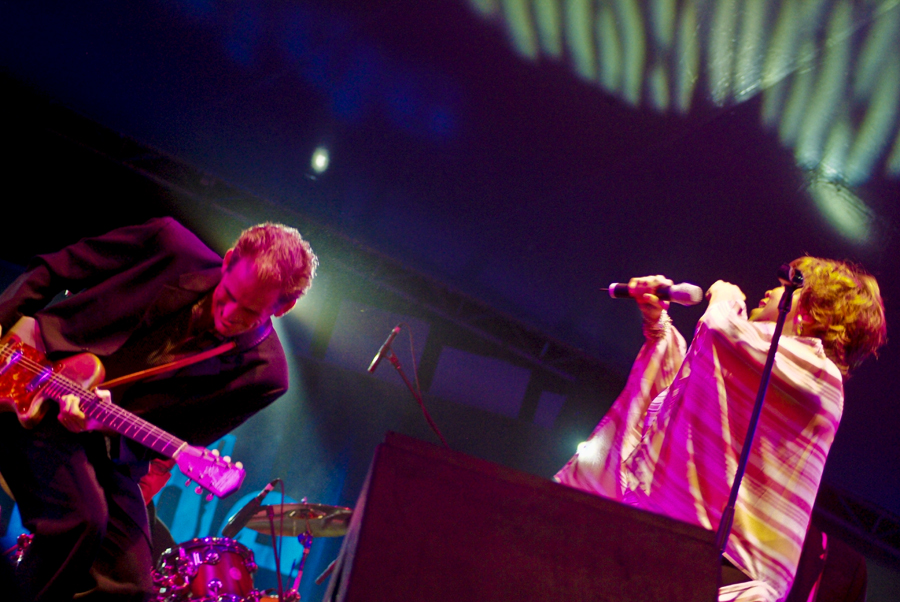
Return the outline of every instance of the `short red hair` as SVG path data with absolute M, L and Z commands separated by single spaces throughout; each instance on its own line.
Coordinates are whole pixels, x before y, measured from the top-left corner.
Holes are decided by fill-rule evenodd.
M 281 288 L 281 302 L 291 302 L 296 300 L 309 289 L 318 265 L 318 260 L 311 248 L 296 229 L 284 225 L 267 222 L 249 228 L 243 231 L 232 249 L 231 264 L 240 259 L 249 259 L 254 262 L 256 273 L 262 281 L 276 284 Z

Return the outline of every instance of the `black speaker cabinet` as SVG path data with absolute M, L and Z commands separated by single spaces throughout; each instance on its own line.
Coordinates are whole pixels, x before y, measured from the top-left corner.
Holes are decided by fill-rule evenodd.
M 712 602 L 716 600 L 719 568 L 714 532 L 621 505 L 544 479 L 390 432 L 384 443 L 378 446 L 325 597 L 326 602 L 440 602 L 609 601 Z

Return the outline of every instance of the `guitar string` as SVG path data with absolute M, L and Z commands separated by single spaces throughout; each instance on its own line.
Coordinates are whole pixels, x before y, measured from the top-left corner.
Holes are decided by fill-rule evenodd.
M 177 449 L 182 445 L 183 441 L 150 423 L 114 404 L 103 404 L 102 408 L 97 407 L 99 397 L 96 393 L 87 390 L 71 379 L 53 371 L 51 366 L 44 365 L 26 356 L 22 355 L 15 365 L 23 368 L 37 375 L 49 370 L 48 382 L 44 388 L 46 392 L 55 392 L 64 394 L 74 394 L 83 402 L 88 401 L 81 407 L 89 417 L 94 418 L 105 409 L 113 420 L 118 419 L 120 423 L 132 424 L 138 435 L 143 434 L 144 438 L 138 440 L 146 445 L 146 438 L 153 437 L 165 446 Z M 13 345 L 6 344 L 0 352 L 0 359 L 5 359 L 14 355 Z M 127 436 L 127 428 L 124 434 Z
M 104 410 L 115 420 L 132 425 L 137 434 L 143 433 L 144 437 L 140 439 L 128 434 L 128 429 L 121 433 L 153 448 L 152 443 L 147 445 L 147 438 L 152 437 L 163 446 L 155 450 L 170 457 L 187 446 L 182 440 L 113 403 L 103 403 L 100 408 L 99 396 L 63 375 L 53 371 L 52 367 L 36 361 L 22 354 L 14 365 L 4 364 L 10 367 L 20 367 L 37 375 L 49 370 L 49 375 L 43 393 L 70 393 L 76 395 L 83 402 L 87 398 L 88 404 L 84 409 L 87 416 L 93 418 Z M 222 479 L 212 479 L 208 472 L 201 475 L 187 476 L 209 489 Z M 218 457 L 211 459 L 207 456 L 207 451 L 203 450 L 200 455 L 215 466 L 222 468 L 222 462 L 229 475 L 236 467 Z M 15 345 L 8 343 L 0 346 L 0 360 L 11 359 L 16 354 Z M 112 423 L 112 428 L 121 428 Z

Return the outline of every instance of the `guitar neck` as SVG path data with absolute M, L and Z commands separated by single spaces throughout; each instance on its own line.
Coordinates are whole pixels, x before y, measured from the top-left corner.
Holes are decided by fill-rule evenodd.
M 76 355 L 51 365 L 40 352 L 14 336 L 8 340 L 0 341 L 0 404 L 10 404 L 26 428 L 38 422 L 43 415 L 39 398 L 48 398 L 61 402 L 69 394 L 79 397 L 81 410 L 87 418 L 164 456 L 176 459 L 183 474 L 214 494 L 223 497 L 239 488 L 245 476 L 245 472 L 239 463 L 233 465 L 227 458 L 220 458 L 215 451 L 192 446 L 130 412 L 110 402 L 106 402 L 91 389 L 102 377 L 102 367 L 96 357 L 86 353 Z
M 169 458 L 174 458 L 188 443 L 172 435 L 130 412 L 112 403 L 105 403 L 95 392 L 86 390 L 67 378 L 54 373 L 43 392 L 59 402 L 66 394 L 73 394 L 79 397 L 81 401 L 80 406 L 85 416 L 98 422 L 108 429 L 137 442 Z

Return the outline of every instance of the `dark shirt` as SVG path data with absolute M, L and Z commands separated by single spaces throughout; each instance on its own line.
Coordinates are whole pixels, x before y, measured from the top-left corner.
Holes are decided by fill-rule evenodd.
M 6 331 L 21 315 L 33 315 L 38 321 L 49 356 L 55 358 L 83 350 L 97 355 L 107 368 L 108 378 L 124 375 L 213 344 L 215 337 L 190 317 L 192 309 L 215 288 L 221 276 L 222 258 L 172 218 L 162 218 L 82 240 L 59 251 L 34 258 L 27 271 L 0 295 L 0 324 Z M 127 391 L 113 391 L 114 402 L 194 445 L 208 445 L 284 394 L 288 385 L 287 363 L 280 342 L 269 321 L 261 329 L 235 337 L 237 347 L 230 352 L 129 387 Z M 78 292 L 51 304 L 57 293 L 67 289 Z

